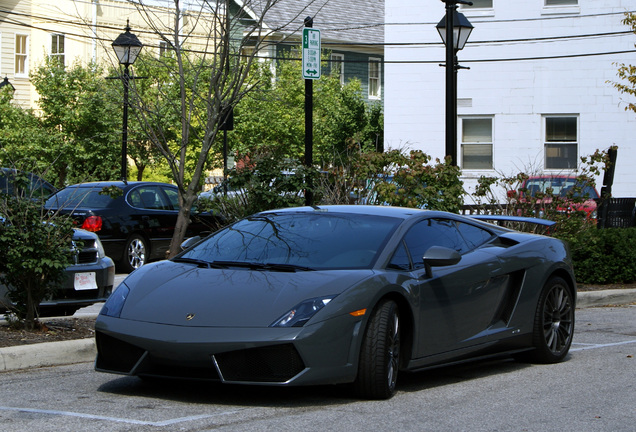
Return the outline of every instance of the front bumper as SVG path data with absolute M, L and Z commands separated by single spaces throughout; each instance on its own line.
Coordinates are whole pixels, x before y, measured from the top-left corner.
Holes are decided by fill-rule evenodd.
M 46 299 L 40 303 L 40 308 L 56 307 L 61 306 L 87 306 L 99 302 L 105 301 L 109 296 L 113 289 L 115 274 L 115 266 L 113 261 L 108 257 L 99 259 L 96 263 L 71 265 L 65 269 L 66 276 L 64 281 L 51 297 Z M 81 283 L 81 279 L 89 279 L 92 285 L 93 275 L 96 287 L 91 287 Z
M 355 380 L 357 373 L 357 361 L 360 348 L 362 319 L 347 315 L 299 328 L 237 328 L 176 326 L 126 320 L 99 315 L 96 324 L 96 342 L 98 352 L 95 365 L 97 371 L 129 375 L 215 380 L 228 383 L 267 385 L 302 385 L 346 383 Z

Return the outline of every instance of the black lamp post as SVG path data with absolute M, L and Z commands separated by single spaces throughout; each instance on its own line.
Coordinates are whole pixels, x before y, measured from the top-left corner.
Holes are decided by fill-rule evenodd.
M 473 28 L 472 24 L 468 20 L 463 14 L 457 11 L 457 4 L 463 4 L 472 5 L 472 2 L 460 0 L 440 0 L 446 4 L 446 14 L 436 27 L 446 47 L 446 64 L 445 62 L 446 72 L 446 144 L 445 148 L 447 156 L 451 155 L 451 161 L 452 165 L 457 165 L 457 70 L 464 67 L 458 65 L 457 52 L 463 48 Z
M 122 134 L 122 149 L 121 172 L 122 181 L 127 181 L 127 145 L 128 123 L 128 107 L 129 103 L 128 99 L 129 83 L 130 78 L 129 71 L 129 66 L 133 64 L 143 47 L 143 45 L 136 36 L 130 32 L 129 22 L 127 20 L 127 25 L 124 32 L 119 35 L 112 44 L 120 64 L 124 66 L 124 73 L 122 77 L 124 85 L 123 125 Z
M 15 91 L 15 87 L 13 85 L 8 79 L 9 78 L 5 76 L 4 80 L 1 82 L 0 83 L 0 89 L 5 88 L 3 87 L 7 86 L 13 91 Z

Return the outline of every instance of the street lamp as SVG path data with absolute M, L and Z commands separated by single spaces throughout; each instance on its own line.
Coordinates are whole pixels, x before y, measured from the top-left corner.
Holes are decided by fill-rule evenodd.
M 469 69 L 458 65 L 457 52 L 463 48 L 473 28 L 472 24 L 468 20 L 463 14 L 457 11 L 457 4 L 463 4 L 472 5 L 472 2 L 461 0 L 440 0 L 446 4 L 446 14 L 436 27 L 446 47 L 446 61 L 445 65 L 446 69 L 446 154 L 451 156 L 451 164 L 457 166 L 457 71 L 461 68 Z
M 129 20 L 124 32 L 119 35 L 112 44 L 120 64 L 124 66 L 124 73 L 122 77 L 124 85 L 123 125 L 122 134 L 122 150 L 121 173 L 122 181 L 127 181 L 127 145 L 128 123 L 128 96 L 130 75 L 129 74 L 129 66 L 134 63 L 143 47 L 143 45 L 136 36 L 130 32 Z
M 0 83 L 0 89 L 5 88 L 3 87 L 7 86 L 13 91 L 15 91 L 15 88 L 12 83 L 9 82 L 8 77 L 5 76 L 4 80 L 1 82 Z

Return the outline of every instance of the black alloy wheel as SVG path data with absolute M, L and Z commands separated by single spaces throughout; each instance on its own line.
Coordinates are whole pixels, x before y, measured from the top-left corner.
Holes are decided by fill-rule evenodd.
M 535 316 L 533 335 L 533 343 L 535 350 L 530 353 L 532 360 L 541 363 L 555 363 L 563 360 L 568 353 L 571 345 L 574 331 L 575 315 L 574 299 L 572 289 L 566 281 L 559 277 L 552 277 L 545 285 L 540 296 Z

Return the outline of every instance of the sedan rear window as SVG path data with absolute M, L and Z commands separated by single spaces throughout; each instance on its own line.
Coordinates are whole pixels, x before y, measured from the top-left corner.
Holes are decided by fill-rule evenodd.
M 113 198 L 107 194 L 102 194 L 102 187 L 98 188 L 67 188 L 60 191 L 47 200 L 45 206 L 48 208 L 89 208 L 93 209 L 106 208 L 113 200 Z
M 400 221 L 395 218 L 353 214 L 309 213 L 288 213 L 274 214 L 270 213 L 245 219 L 216 233 L 206 241 L 183 254 L 182 258 L 226 265 L 252 264 L 282 264 L 303 267 L 307 269 L 324 269 L 369 268 Z

